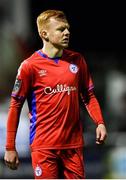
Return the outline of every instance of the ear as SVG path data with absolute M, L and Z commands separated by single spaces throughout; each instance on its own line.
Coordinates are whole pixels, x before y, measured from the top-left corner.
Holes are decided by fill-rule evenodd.
M 47 41 L 48 41 L 48 34 L 46 30 L 42 30 L 40 34 L 41 34 L 41 37 Z

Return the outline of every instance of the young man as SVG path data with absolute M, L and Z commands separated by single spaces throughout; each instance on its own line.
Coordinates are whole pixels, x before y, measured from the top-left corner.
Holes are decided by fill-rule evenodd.
M 29 108 L 30 126 L 30 143 L 32 160 L 32 164 L 34 171 L 35 179 L 46 178 L 60 178 L 59 170 L 62 173 L 64 178 L 73 179 L 83 179 L 85 176 L 83 158 L 83 136 L 81 123 L 79 119 L 80 118 L 79 111 L 79 96 L 81 97 L 88 112 L 96 125 L 96 143 L 99 144 L 103 143 L 107 134 L 99 104 L 94 94 L 93 90 L 94 86 L 86 63 L 84 57 L 79 53 L 64 49 L 68 47 L 70 34 L 69 29 L 69 25 L 65 15 L 62 11 L 54 10 L 47 10 L 39 15 L 37 19 L 37 25 L 39 34 L 43 42 L 43 48 L 37 51 L 27 59 L 23 61 L 18 71 L 11 99 L 7 124 L 7 129 L 6 150 L 4 159 L 7 166 L 12 169 L 17 169 L 19 163 L 18 154 L 15 145 L 15 141 L 17 130 L 21 109 L 26 98 L 27 99 Z

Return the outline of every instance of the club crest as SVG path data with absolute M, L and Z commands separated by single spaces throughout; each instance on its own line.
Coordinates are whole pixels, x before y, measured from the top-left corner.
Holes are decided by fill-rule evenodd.
M 38 176 L 38 177 L 42 175 L 42 171 L 41 167 L 37 165 L 37 167 L 35 169 L 35 175 Z
M 77 65 L 73 64 L 70 64 L 69 68 L 72 73 L 76 74 L 78 72 L 78 68 Z

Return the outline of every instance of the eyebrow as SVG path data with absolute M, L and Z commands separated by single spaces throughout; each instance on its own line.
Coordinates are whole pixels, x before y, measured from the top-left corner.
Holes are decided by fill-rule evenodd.
M 69 24 L 63 24 L 65 25 L 60 25 L 56 28 L 58 29 L 63 28 L 70 28 L 70 25 Z

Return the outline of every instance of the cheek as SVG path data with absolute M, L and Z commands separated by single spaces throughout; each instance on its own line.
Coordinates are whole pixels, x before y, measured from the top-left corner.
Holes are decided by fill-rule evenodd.
M 52 34 L 54 35 L 50 36 L 50 40 L 53 42 L 58 42 L 61 38 L 61 36 L 57 34 Z

